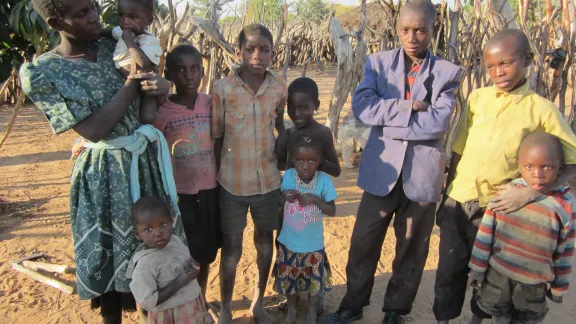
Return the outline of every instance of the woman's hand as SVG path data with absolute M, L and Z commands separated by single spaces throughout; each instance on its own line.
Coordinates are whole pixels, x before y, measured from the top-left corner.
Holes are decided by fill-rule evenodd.
M 518 187 L 512 184 L 508 184 L 506 185 L 497 187 L 498 191 L 498 195 L 497 195 L 491 199 L 488 208 L 496 212 L 500 212 L 508 214 L 518 210 L 537 198 L 540 194 L 538 191 L 531 187 Z
M 136 80 L 140 81 L 141 88 L 143 92 L 147 95 L 154 96 L 165 96 L 170 89 L 171 85 L 169 81 L 164 78 L 160 77 L 156 72 L 147 72 L 137 71 L 137 73 L 132 75 L 128 76 L 128 80 Z

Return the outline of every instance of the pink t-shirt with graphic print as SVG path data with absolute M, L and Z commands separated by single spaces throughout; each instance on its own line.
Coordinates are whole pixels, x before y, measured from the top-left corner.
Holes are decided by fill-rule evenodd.
M 211 122 L 212 118 L 211 99 L 207 94 L 199 92 L 193 111 L 185 106 L 168 101 L 158 110 L 156 121 L 153 125 L 164 133 L 170 150 L 175 181 L 178 194 L 196 194 L 201 190 L 206 190 L 216 188 L 217 171 L 214 150 L 214 141 L 211 137 Z

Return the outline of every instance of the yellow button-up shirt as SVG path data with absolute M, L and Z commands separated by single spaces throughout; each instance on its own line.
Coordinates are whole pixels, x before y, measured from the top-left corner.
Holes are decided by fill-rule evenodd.
M 497 90 L 494 86 L 474 90 L 469 97 L 464 117 L 453 144 L 453 152 L 463 155 L 457 167 L 455 177 L 447 190 L 448 196 L 460 202 L 479 199 L 481 206 L 487 206 L 487 200 L 493 196 L 496 191 L 495 187 L 505 184 L 518 177 L 517 152 L 523 138 L 531 132 L 542 131 L 555 135 L 561 139 L 563 145 L 565 164 L 576 164 L 576 137 L 566 121 L 553 103 L 533 92 L 526 81 L 523 86 L 509 93 Z

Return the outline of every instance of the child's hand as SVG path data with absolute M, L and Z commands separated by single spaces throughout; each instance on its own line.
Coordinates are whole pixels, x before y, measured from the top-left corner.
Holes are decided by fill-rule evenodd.
M 123 29 L 122 36 L 122 38 L 126 44 L 134 42 L 135 34 L 131 29 Z
M 551 290 L 548 290 L 547 292 L 547 296 L 552 302 L 557 303 L 562 303 L 563 299 L 563 297 L 562 296 L 558 296 L 551 293 Z
M 301 193 L 295 190 L 285 190 L 283 193 L 284 198 L 287 202 L 292 203 L 293 203 L 297 200 L 299 200 L 302 195 Z
M 198 274 L 199 266 L 195 265 L 196 261 L 195 262 L 193 258 L 189 258 L 189 262 L 184 263 L 183 270 L 179 275 L 177 278 L 178 282 L 179 282 L 180 286 L 184 286 L 188 284 L 197 278 Z
M 430 106 L 430 104 L 420 101 L 413 101 L 412 106 L 412 110 L 418 112 L 422 112 L 427 111 Z
M 309 193 L 304 193 L 306 194 L 301 194 L 301 196 L 299 199 L 300 205 L 304 207 L 305 206 L 312 205 L 316 205 L 319 198 L 319 197 Z
M 484 280 L 484 276 L 485 274 L 483 273 L 471 270 L 468 275 L 469 276 L 468 283 L 470 286 L 476 289 L 479 289 L 482 285 Z

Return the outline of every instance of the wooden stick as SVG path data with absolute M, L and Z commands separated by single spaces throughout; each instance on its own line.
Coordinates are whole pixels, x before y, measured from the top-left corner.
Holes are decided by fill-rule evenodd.
M 13 269 L 17 271 L 25 274 L 29 276 L 38 281 L 53 287 L 69 295 L 73 294 L 74 288 L 59 281 L 55 279 L 47 277 L 38 272 L 24 267 L 15 263 L 11 263 Z
M 69 273 L 69 270 L 67 265 L 63 265 L 40 262 L 28 261 L 22 261 L 22 266 L 29 268 L 33 270 L 43 270 L 48 272 L 65 274 L 63 273 Z

